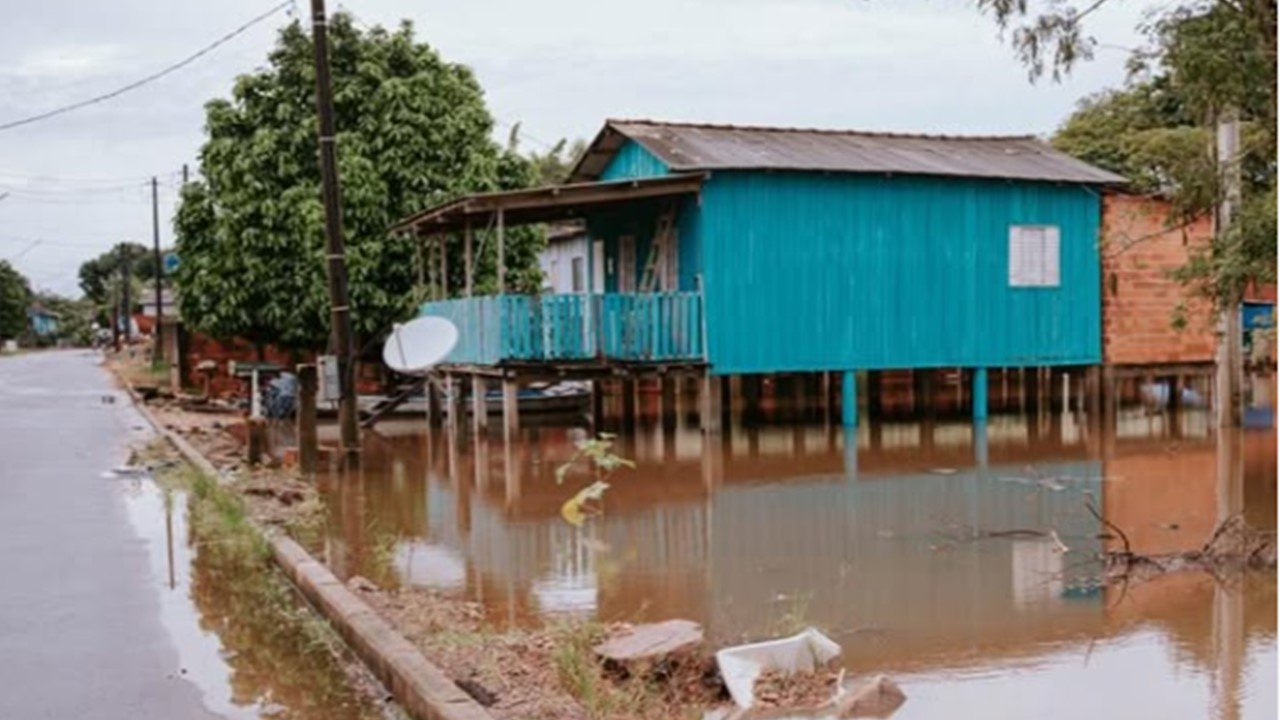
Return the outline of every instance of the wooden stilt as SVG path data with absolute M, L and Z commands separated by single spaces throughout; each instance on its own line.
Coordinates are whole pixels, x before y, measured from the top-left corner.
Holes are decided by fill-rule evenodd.
M 595 433 L 599 433 L 603 427 L 604 413 L 604 402 L 605 382 L 602 380 L 593 380 L 591 383 L 591 399 L 592 403 L 591 410 L 591 418 Z
M 504 440 L 509 444 L 517 438 L 519 429 L 518 382 L 513 378 L 503 378 L 502 385 L 503 421 Z
M 637 380 L 630 375 L 621 380 L 622 410 L 622 423 L 625 430 L 629 432 L 635 428 L 637 419 Z
M 423 391 L 425 396 L 427 407 L 427 416 L 429 424 L 437 427 L 443 425 L 444 415 L 442 405 L 440 387 L 434 382 L 429 380 L 423 384 Z
M 664 374 L 659 376 L 660 390 L 660 415 L 663 428 L 674 428 L 676 420 L 676 406 L 675 402 L 676 380 Z
M 1085 389 L 1086 413 L 1090 427 L 1097 427 L 1102 407 L 1102 366 L 1091 366 L 1085 370 Z
M 478 435 L 486 433 L 488 425 L 487 396 L 487 381 L 482 375 L 472 374 L 471 379 L 472 420 L 473 432 Z
M 719 379 L 708 371 L 705 371 L 700 380 L 699 397 L 699 414 L 703 432 L 710 434 L 718 434 L 721 429 L 721 415 L 720 408 L 721 392 L 719 388 Z
M 883 379 L 882 372 L 878 370 L 872 370 L 867 372 L 867 410 L 869 418 L 879 418 L 882 416 L 883 403 L 882 393 L 883 385 Z

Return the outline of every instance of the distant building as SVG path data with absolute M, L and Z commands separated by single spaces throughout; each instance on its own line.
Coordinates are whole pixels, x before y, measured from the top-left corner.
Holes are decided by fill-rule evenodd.
M 28 319 L 31 332 L 38 337 L 47 338 L 52 337 L 58 332 L 59 324 L 59 315 L 55 312 L 46 308 L 40 303 L 35 303 L 28 310 Z
M 166 318 L 178 317 L 177 295 L 175 291 L 170 288 L 162 288 L 161 295 L 161 302 L 163 306 L 163 313 Z M 157 314 L 156 302 L 154 288 L 145 288 L 139 301 L 141 315 L 145 317 L 154 318 Z

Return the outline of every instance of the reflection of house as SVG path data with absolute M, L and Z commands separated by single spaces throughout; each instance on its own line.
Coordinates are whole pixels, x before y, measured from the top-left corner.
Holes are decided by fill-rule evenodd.
M 573 449 L 549 429 L 539 444 L 508 449 L 482 443 L 470 452 L 451 452 L 447 436 L 424 452 L 420 438 L 398 438 L 365 459 L 363 491 L 372 516 L 414 545 L 453 547 L 467 561 L 467 596 L 486 604 L 498 620 L 594 612 L 603 618 L 636 620 L 688 617 L 705 623 L 720 638 L 768 632 L 789 610 L 839 632 L 865 626 L 900 635 L 891 645 L 861 642 L 845 645 L 851 667 L 907 667 L 926 655 L 947 664 L 971 648 L 1026 645 L 1079 631 L 1100 618 L 1095 602 L 1063 599 L 1063 589 L 1088 571 L 1079 561 L 1099 550 L 1097 523 L 1084 508 L 1085 493 L 1099 494 L 1100 464 L 1088 459 L 1083 441 L 1028 446 L 1028 431 L 1003 418 L 993 426 L 986 454 L 975 452 L 973 435 L 938 429 L 932 451 L 922 452 L 925 431 L 886 430 L 881 444 L 866 442 L 854 467 L 838 442 L 818 427 L 799 443 L 793 428 L 753 429 L 738 444 L 706 446 L 697 430 L 681 430 L 674 453 L 628 444 L 624 452 L 639 459 L 639 468 L 612 483 L 603 513 L 580 531 L 567 525 L 558 514 L 567 492 L 584 478 L 572 475 L 564 486 L 555 482 L 554 469 Z M 1073 553 L 1062 559 L 1037 538 L 965 540 L 972 529 L 999 530 L 1056 529 Z M 414 584 L 457 586 L 456 570 L 428 579 L 416 565 L 409 568 Z M 954 471 L 933 472 L 940 464 Z

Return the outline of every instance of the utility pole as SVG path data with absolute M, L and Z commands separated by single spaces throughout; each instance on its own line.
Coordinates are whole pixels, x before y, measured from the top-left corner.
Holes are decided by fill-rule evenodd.
M 124 322 L 123 334 L 125 343 L 129 343 L 131 339 L 131 307 L 132 303 L 131 292 L 131 270 L 128 244 L 123 242 L 119 246 L 122 287 L 122 305 L 121 312 Z
M 115 352 L 119 353 L 121 349 L 120 328 L 120 294 L 118 286 L 112 286 L 111 291 L 110 317 L 112 336 L 112 345 Z
M 1219 299 L 1221 307 L 1218 324 L 1219 338 L 1216 361 L 1215 391 L 1217 424 L 1220 428 L 1239 427 L 1242 422 L 1242 400 L 1243 370 L 1240 292 L 1239 288 L 1227 288 L 1228 296 Z M 1217 164 L 1222 184 L 1222 190 L 1215 218 L 1215 242 L 1222 244 L 1233 223 L 1241 203 L 1240 135 L 1238 109 L 1226 107 L 1217 118 L 1216 137 Z
M 315 55 L 320 159 L 327 248 L 327 266 L 331 308 L 331 350 L 336 354 L 339 376 L 339 413 L 341 444 L 349 466 L 358 462 L 360 449 L 356 410 L 354 357 L 349 308 L 347 270 L 342 232 L 340 187 L 336 158 L 336 135 L 327 38 L 327 18 L 324 0 L 311 0 L 313 39 Z
M 160 235 L 158 201 L 158 180 L 154 175 L 151 182 L 152 196 L 153 224 L 153 246 L 155 281 L 155 298 L 156 314 L 153 335 L 153 342 L 152 365 L 153 369 L 158 369 L 164 357 L 163 332 L 163 318 L 164 310 L 162 292 L 163 267 L 160 246 Z
M 184 163 L 182 166 L 182 184 L 185 188 L 189 181 L 189 176 L 188 165 Z

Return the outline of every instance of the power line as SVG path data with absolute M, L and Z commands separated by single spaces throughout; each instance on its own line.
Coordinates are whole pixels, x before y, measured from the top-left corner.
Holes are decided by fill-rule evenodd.
M 259 15 L 191 55 L 176 63 L 143 78 L 113 91 L 65 106 L 24 118 L 0 124 L 0 131 L 8 130 L 64 114 L 111 99 L 155 81 L 186 66 L 246 31 L 284 8 L 292 6 L 294 0 L 286 0 Z

